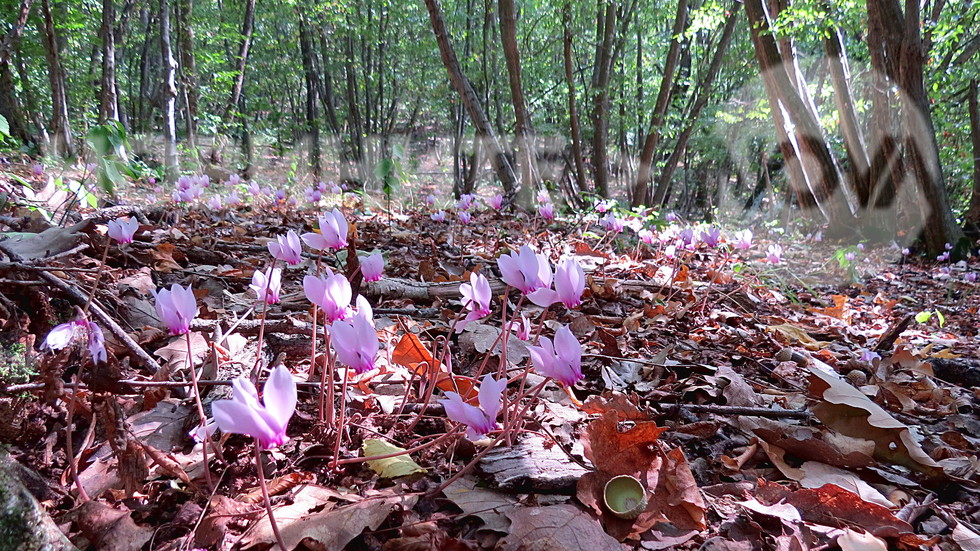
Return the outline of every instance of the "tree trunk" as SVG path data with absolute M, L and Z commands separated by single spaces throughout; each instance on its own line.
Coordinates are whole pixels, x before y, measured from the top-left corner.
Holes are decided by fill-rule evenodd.
M 109 120 L 119 120 L 118 93 L 116 88 L 115 65 L 116 60 L 115 45 L 115 36 L 113 30 L 113 26 L 115 19 L 115 11 L 114 0 L 103 0 L 102 19 L 100 30 L 100 37 L 102 41 L 102 68 L 99 119 L 99 123 L 103 124 Z
M 797 86 L 782 61 L 762 0 L 746 0 L 744 4 L 749 21 L 754 47 L 763 75 L 763 79 L 780 142 L 780 148 L 785 158 L 791 185 L 802 207 L 816 206 L 826 220 L 836 230 L 852 226 L 853 218 L 846 200 L 846 196 L 840 189 L 840 173 L 820 127 L 797 90 Z
M 500 180 L 509 199 L 513 199 L 516 188 L 516 180 L 513 170 L 483 109 L 471 84 L 463 73 L 450 40 L 442 12 L 441 6 L 438 0 L 425 0 L 434 34 L 439 47 L 442 60 L 448 71 L 451 83 L 458 94 L 476 128 L 477 134 L 485 143 L 489 151 L 491 163 L 497 176 Z
M 316 76 L 313 60 L 313 52 L 309 24 L 301 14 L 300 19 L 300 44 L 306 83 L 306 127 L 309 146 L 309 159 L 310 169 L 316 179 L 320 178 L 322 172 L 321 167 L 320 142 L 318 112 Z
M 920 32 L 920 6 L 917 0 L 906 0 L 905 11 L 904 39 L 901 43 L 898 85 L 906 92 L 901 95 L 905 134 L 905 152 L 910 161 L 913 175 L 921 186 L 926 200 L 924 205 L 925 224 L 921 237 L 922 243 L 930 254 L 938 254 L 942 252 L 946 243 L 956 244 L 963 236 L 963 232 L 956 222 L 949 204 L 935 132 L 931 116 L 929 99 L 925 90 L 923 72 L 927 55 Z M 868 6 L 878 2 L 890 0 L 868 0 Z
M 36 140 L 30 135 L 17 97 L 13 79 L 10 61 L 15 47 L 19 41 L 31 9 L 33 0 L 22 0 L 15 23 L 3 37 L 2 44 L 0 44 L 0 111 L 7 119 L 11 136 L 26 144 Z M 23 86 L 28 86 L 26 81 Z M 41 132 L 42 128 L 37 129 Z
M 226 104 L 222 118 L 224 123 L 228 125 L 234 117 L 239 105 L 244 82 L 254 26 L 255 0 L 245 0 L 244 15 L 238 51 L 236 58 L 235 74 L 229 98 Z
M 965 221 L 970 234 L 975 238 L 980 237 L 980 106 L 978 106 L 978 81 L 975 79 L 971 81 L 968 93 L 969 97 L 968 102 L 969 106 L 970 130 L 972 146 L 973 164 L 973 182 L 971 199 L 969 209 L 965 216 Z
M 48 0 L 42 0 L 43 28 L 41 32 L 48 64 L 48 70 L 52 99 L 52 121 L 50 127 L 52 139 L 52 154 L 71 158 L 75 153 L 69 122 L 65 77 L 61 63 L 58 39 L 53 18 Z
M 536 180 L 537 168 L 533 140 L 533 131 L 530 115 L 527 110 L 522 83 L 520 58 L 517 41 L 515 8 L 513 0 L 498 0 L 499 20 L 505 60 L 507 65 L 511 95 L 515 113 L 515 128 L 517 148 L 516 156 L 521 174 L 521 184 L 517 191 L 517 203 L 526 208 L 531 207 L 537 184 Z
M 834 29 L 823 39 L 828 58 L 831 80 L 834 91 L 834 99 L 839 115 L 839 122 L 849 163 L 852 182 L 862 209 L 868 209 L 871 196 L 870 179 L 870 160 L 858 120 L 850 86 L 850 76 L 848 62 L 839 29 Z
M 660 130 L 664 120 L 674 84 L 674 77 L 680 52 L 680 37 L 686 26 L 687 16 L 687 0 L 678 0 L 678 4 L 671 33 L 671 40 L 665 60 L 661 82 L 650 124 L 640 156 L 638 174 L 632 196 L 632 206 L 637 207 L 648 202 L 649 184 L 651 178 L 653 158 L 660 138 Z
M 197 83 L 196 64 L 194 53 L 194 37 L 192 25 L 193 0 L 178 0 L 177 5 L 178 47 L 179 45 L 181 83 L 186 110 L 185 115 L 187 147 L 196 154 L 197 140 L 198 87 Z
M 613 66 L 612 53 L 616 22 L 616 3 L 600 0 L 597 12 L 597 29 L 601 31 L 596 37 L 599 38 L 593 74 L 593 83 L 594 99 L 592 116 L 593 130 L 592 151 L 593 165 L 593 174 L 596 193 L 603 198 L 609 197 L 608 160 L 607 148 L 609 113 L 609 85 Z
M 167 182 L 173 182 L 179 172 L 177 152 L 176 135 L 175 106 L 177 94 L 175 75 L 176 63 L 173 57 L 171 45 L 170 10 L 169 0 L 159 0 L 159 25 L 163 82 L 160 93 L 163 110 L 164 148 L 164 164 Z
M 665 200 L 672 176 L 685 150 L 689 139 L 695 128 L 701 112 L 707 104 L 710 97 L 713 81 L 719 70 L 733 35 L 739 11 L 736 6 L 732 6 L 729 11 L 729 15 L 725 23 L 722 33 L 707 71 L 696 92 L 696 96 L 691 111 L 686 115 L 687 124 L 679 136 L 674 149 L 658 179 L 655 196 L 652 202 L 653 206 L 662 205 Z
M 574 174 L 578 192 L 586 191 L 586 173 L 580 133 L 580 120 L 576 102 L 572 48 L 571 15 L 571 0 L 566 0 L 563 12 L 563 53 L 565 74 L 568 90 L 568 99 L 572 154 L 574 165 Z

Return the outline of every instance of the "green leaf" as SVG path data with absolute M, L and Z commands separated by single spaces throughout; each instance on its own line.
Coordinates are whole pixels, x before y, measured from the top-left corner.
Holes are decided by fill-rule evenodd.
M 916 314 L 915 319 L 919 323 L 926 323 L 931 319 L 932 315 L 932 311 L 923 311 Z
M 943 328 L 945 323 L 945 317 L 938 309 L 934 311 L 936 313 L 940 328 Z
M 369 467 L 384 478 L 396 478 L 426 471 L 406 454 L 398 456 L 375 460 L 367 460 Z M 407 451 L 380 439 L 366 439 L 362 447 L 365 457 L 382 456 Z
M 9 124 L 6 118 L 2 115 L 0 115 L 0 134 L 5 136 L 9 136 Z

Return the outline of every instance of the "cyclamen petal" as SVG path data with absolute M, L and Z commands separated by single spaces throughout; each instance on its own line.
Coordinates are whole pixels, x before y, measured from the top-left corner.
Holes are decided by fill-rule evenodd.
M 343 215 L 338 209 L 334 208 L 333 210 L 318 218 L 319 227 L 320 233 L 307 233 L 303 235 L 303 240 L 312 248 L 319 250 L 326 250 L 328 249 L 339 250 L 347 247 L 348 223 Z
M 581 346 L 566 325 L 556 331 L 554 343 L 546 337 L 540 337 L 540 346 L 529 346 L 528 348 L 535 370 L 541 375 L 552 378 L 564 386 L 572 386 L 584 377 L 581 371 Z
M 368 316 L 367 312 L 359 312 L 350 323 L 339 320 L 331 327 L 332 337 L 331 341 L 341 363 L 349 366 L 359 374 L 365 373 L 375 368 L 375 361 L 379 347 L 379 342 L 373 322 Z
M 512 252 L 508 255 L 501 256 L 498 260 L 498 266 L 501 271 L 503 280 L 509 285 L 516 288 L 526 295 L 539 289 L 549 287 L 552 280 L 552 275 L 550 263 L 545 255 L 534 252 L 528 245 L 523 245 L 518 252 Z
M 155 307 L 159 317 L 169 329 L 172 335 L 179 335 L 187 333 L 191 322 L 198 312 L 196 299 L 190 286 L 185 288 L 175 283 L 169 290 L 163 289 L 155 292 Z
M 379 281 L 382 277 L 382 275 L 385 264 L 384 258 L 381 253 L 376 253 L 361 260 L 361 271 L 365 281 L 370 282 Z
M 264 299 L 267 304 L 276 304 L 280 301 L 281 279 L 282 270 L 279 268 L 271 268 L 263 272 L 258 270 L 253 273 L 252 281 L 249 287 L 255 292 L 258 299 L 260 300 Z
M 497 428 L 496 417 L 499 412 L 501 396 L 506 387 L 506 377 L 496 382 L 489 373 L 482 380 L 478 395 L 478 399 L 481 407 L 477 407 L 467 403 L 455 392 L 446 392 L 446 398 L 438 401 L 444 406 L 447 416 L 454 421 L 468 426 L 466 436 L 472 440 L 477 439 L 491 432 Z
M 555 276 L 555 288 L 557 292 L 558 298 L 567 308 L 574 308 L 581 304 L 581 297 L 585 287 L 585 278 L 584 271 L 579 263 L 573 259 L 567 258 L 562 261 L 557 270 Z
M 289 420 L 294 412 L 297 398 L 295 381 L 285 366 L 279 365 L 270 375 L 263 388 L 263 404 L 259 401 L 256 389 L 246 378 L 240 377 L 233 382 L 233 399 L 215 401 L 212 405 L 214 420 L 218 427 L 225 432 L 243 434 L 254 437 L 259 441 L 260 448 L 268 449 L 278 446 L 289 440 L 285 432 Z
M 343 274 L 330 274 L 326 276 L 317 277 L 309 275 L 304 277 L 303 286 L 307 298 L 322 309 L 328 321 L 333 322 L 347 317 L 352 296 L 352 290 L 349 282 Z
M 273 257 L 286 262 L 291 265 L 299 264 L 302 260 L 302 245 L 299 237 L 294 230 L 289 230 L 286 235 L 277 236 L 276 242 L 268 242 L 268 248 Z
M 130 218 L 125 221 L 121 218 L 107 222 L 109 236 L 121 244 L 133 242 L 134 235 L 140 224 L 136 218 Z

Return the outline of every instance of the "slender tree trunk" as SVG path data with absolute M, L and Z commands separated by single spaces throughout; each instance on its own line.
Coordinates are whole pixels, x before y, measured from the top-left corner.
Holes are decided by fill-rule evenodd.
M 650 124 L 643 146 L 640 157 L 638 174 L 633 193 L 632 206 L 636 207 L 648 203 L 649 183 L 651 176 L 653 159 L 659 141 L 661 128 L 663 124 L 674 83 L 674 76 L 680 52 L 680 37 L 686 27 L 687 15 L 687 0 L 678 0 L 678 4 L 671 33 L 671 40 L 665 60 L 661 82 Z
M 968 104 L 973 162 L 973 182 L 970 206 L 964 218 L 971 237 L 980 237 L 980 105 L 978 105 L 978 79 L 973 79 L 970 84 L 968 92 Z
M 609 98 L 609 87 L 613 64 L 612 54 L 616 23 L 616 3 L 600 1 L 597 16 L 597 29 L 602 31 L 597 36 L 601 39 L 596 53 L 593 83 L 594 99 L 592 116 L 593 130 L 592 151 L 594 181 L 597 194 L 606 199 L 609 195 L 608 150 Z
M 29 15 L 33 0 L 22 0 L 14 24 L 3 37 L 2 44 L 0 44 L 0 111 L 7 119 L 11 136 L 26 144 L 32 141 L 38 142 L 28 131 L 21 107 L 16 94 L 10 62 L 15 48 L 19 41 Z M 24 85 L 25 89 L 29 86 L 25 80 Z M 39 127 L 38 132 L 43 132 L 43 127 Z
M 65 157 L 72 157 L 75 153 L 69 122 L 65 77 L 61 63 L 58 39 L 50 6 L 49 0 L 42 0 L 43 28 L 42 32 L 45 51 L 48 63 L 49 80 L 51 88 L 53 113 L 51 125 L 52 147 L 52 153 Z
M 176 68 L 176 62 L 172 54 L 171 41 L 170 12 L 169 0 L 159 0 L 159 25 L 163 82 L 160 94 L 163 111 L 164 151 L 164 164 L 167 182 L 174 181 L 179 171 L 177 151 L 176 134 L 175 108 L 177 93 L 175 74 Z
M 458 94 L 476 128 L 478 136 L 484 140 L 490 154 L 491 163 L 497 176 L 500 180 L 509 199 L 513 199 L 516 188 L 516 179 L 512 168 L 483 109 L 471 84 L 463 73 L 450 40 L 442 12 L 441 6 L 438 0 L 425 0 L 434 34 L 439 47 L 442 60 L 448 71 L 451 83 Z
M 858 120 L 850 86 L 850 76 L 848 62 L 839 29 L 834 29 L 823 39 L 828 58 L 831 80 L 834 91 L 834 99 L 839 115 L 839 122 L 849 163 L 852 182 L 862 209 L 867 209 L 871 198 L 870 175 L 870 160 Z
M 520 57 L 517 41 L 515 4 L 513 0 L 499 0 L 498 5 L 500 27 L 505 60 L 507 65 L 511 95 L 515 113 L 515 128 L 517 148 L 516 156 L 521 174 L 521 184 L 517 192 L 517 203 L 526 208 L 531 206 L 537 185 L 536 175 L 538 171 L 533 141 L 533 129 L 529 112 L 527 110 L 522 83 Z
M 122 9 L 117 12 L 113 26 L 114 61 L 113 86 L 118 119 L 124 128 L 130 128 L 129 114 L 127 112 L 125 103 L 122 99 L 122 93 L 119 82 L 118 74 L 119 68 L 125 66 L 125 57 L 128 26 L 135 4 L 135 0 L 124 0 Z
M 346 42 L 345 77 L 345 93 L 348 111 L 348 126 L 352 147 L 352 159 L 359 183 L 364 181 L 363 171 L 365 160 L 364 132 L 361 114 L 361 103 L 358 98 L 358 89 L 356 68 L 357 64 L 354 54 L 353 37 L 348 36 Z
M 178 31 L 178 40 L 180 59 L 181 86 L 183 93 L 186 110 L 185 115 L 187 147 L 196 152 L 197 140 L 198 88 L 197 82 L 196 63 L 194 53 L 194 36 L 192 24 L 193 0 L 178 0 L 176 7 Z
M 222 119 L 227 125 L 233 119 L 238 108 L 242 92 L 254 28 L 255 0 L 245 0 L 244 14 L 238 52 L 236 58 L 235 75 L 228 101 L 227 101 Z
M 574 174 L 578 192 L 586 191 L 586 172 L 582 147 L 580 128 L 580 120 L 576 102 L 572 45 L 571 18 L 571 0 L 566 0 L 563 11 L 563 52 L 565 75 L 568 91 L 568 99 L 572 154 L 574 165 Z
M 104 123 L 108 120 L 119 120 L 118 95 L 116 88 L 115 65 L 116 60 L 115 45 L 115 36 L 113 30 L 113 25 L 115 21 L 115 11 L 114 0 L 102 0 L 102 23 L 100 29 L 100 37 L 102 41 L 102 67 L 99 122 Z
M 313 52 L 309 24 L 301 14 L 300 19 L 300 44 L 305 76 L 306 88 L 306 122 L 307 138 L 309 142 L 309 157 L 310 169 L 316 179 L 320 178 L 322 172 L 321 167 L 320 143 L 316 77 L 313 60 Z
M 763 78 L 774 119 L 780 139 L 780 148 L 786 160 L 792 186 L 802 207 L 816 206 L 835 231 L 852 226 L 853 218 L 846 200 L 846 196 L 840 188 L 840 173 L 819 125 L 797 90 L 796 79 L 790 77 L 789 68 L 784 66 L 763 5 L 762 0 L 746 0 L 744 4 L 749 21 L 756 55 L 763 73 Z
M 659 205 L 664 204 L 673 173 L 686 149 L 687 144 L 695 128 L 701 112 L 707 104 L 710 97 L 714 80 L 720 68 L 734 32 L 739 11 L 736 6 L 732 6 L 723 28 L 722 33 L 709 66 L 696 92 L 696 98 L 691 109 L 686 118 L 688 122 L 679 136 L 675 147 L 658 179 L 656 190 L 652 204 Z

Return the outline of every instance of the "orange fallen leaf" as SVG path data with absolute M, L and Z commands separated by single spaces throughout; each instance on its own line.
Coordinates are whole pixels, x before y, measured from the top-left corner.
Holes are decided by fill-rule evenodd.
M 392 361 L 409 369 L 421 377 L 427 378 L 432 376 L 432 370 L 437 370 L 436 379 L 436 387 L 445 392 L 449 391 L 456 392 L 465 400 L 475 404 L 477 395 L 474 382 L 470 377 L 453 376 L 436 361 L 417 336 L 411 333 L 405 333 L 396 346 L 392 354 Z

